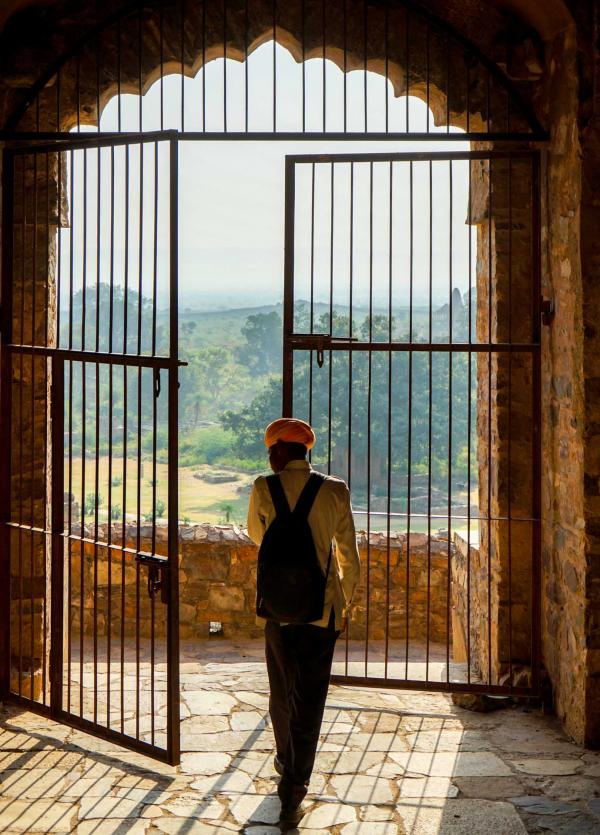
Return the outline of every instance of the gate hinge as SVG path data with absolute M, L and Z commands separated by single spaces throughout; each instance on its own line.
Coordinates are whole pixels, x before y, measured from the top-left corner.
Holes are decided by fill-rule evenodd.
M 542 324 L 548 326 L 551 324 L 555 316 L 555 307 L 553 299 L 547 299 L 542 296 L 540 305 L 541 315 Z

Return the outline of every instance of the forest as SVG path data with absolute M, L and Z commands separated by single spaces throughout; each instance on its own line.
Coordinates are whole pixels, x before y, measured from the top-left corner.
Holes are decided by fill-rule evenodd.
M 352 350 L 326 351 L 320 368 L 313 351 L 294 352 L 294 414 L 311 421 L 318 436 L 312 463 L 349 481 L 355 508 L 382 513 L 407 513 L 409 491 L 411 513 L 462 511 L 476 488 L 475 410 L 477 401 L 475 360 L 462 351 L 361 351 L 362 342 L 448 342 L 450 326 L 455 343 L 468 340 L 470 308 L 455 290 L 453 310 L 436 310 L 430 321 L 429 308 L 397 308 L 392 312 L 366 308 L 346 309 L 299 301 L 295 307 L 294 331 L 353 336 Z M 180 514 L 185 520 L 243 521 L 250 479 L 267 467 L 263 436 L 265 424 L 282 414 L 282 313 L 280 304 L 265 307 L 210 312 L 187 309 L 180 310 L 179 355 L 188 364 L 180 370 L 179 426 Z M 99 517 L 139 514 L 145 517 L 159 516 L 167 510 L 164 480 L 167 457 L 166 371 L 161 372 L 160 395 L 151 369 L 110 370 L 107 365 L 72 363 L 65 366 L 65 448 L 71 452 L 72 490 L 87 516 L 95 513 L 95 461 L 98 457 Z M 72 310 L 61 313 L 61 345 L 105 351 L 166 354 L 169 345 L 168 316 L 163 310 L 153 314 L 151 302 L 134 291 L 102 284 L 85 293 L 74 294 Z M 131 485 L 122 498 L 122 484 Z M 138 451 L 142 472 L 136 471 Z

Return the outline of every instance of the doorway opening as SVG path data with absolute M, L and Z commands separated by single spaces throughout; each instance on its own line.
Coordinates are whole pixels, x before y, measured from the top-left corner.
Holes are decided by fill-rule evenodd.
M 315 422 L 320 442 L 312 463 L 349 479 L 366 567 L 350 633 L 337 661 L 342 680 L 374 685 L 528 693 L 536 686 L 539 507 L 538 171 L 535 153 L 470 149 L 469 142 L 519 136 L 518 109 L 488 70 L 485 89 L 470 83 L 472 63 L 456 86 L 432 44 L 451 45 L 451 37 L 420 18 L 425 76 L 402 44 L 406 72 L 401 83 L 387 37 L 384 63 L 351 61 L 352 50 L 311 52 L 278 26 L 249 52 L 246 27 L 241 64 L 225 38 L 217 54 L 203 44 L 194 74 L 167 75 L 162 20 L 158 77 L 137 70 L 139 84 L 125 83 L 123 41 L 133 36 L 141 65 L 148 45 L 138 32 L 148 23 L 136 15 L 95 34 L 95 96 L 82 82 L 82 65 L 66 86 L 66 69 L 58 70 L 51 109 L 42 86 L 33 112 L 40 135 L 56 121 L 56 144 L 15 150 L 7 191 L 22 208 L 7 220 L 14 246 L 5 280 L 13 287 L 10 352 L 18 385 L 4 381 L 7 429 L 15 434 L 31 404 L 31 434 L 21 432 L 5 470 L 13 500 L 7 524 L 16 566 L 13 693 L 80 725 L 160 755 L 175 756 L 178 641 L 208 637 L 215 622 L 225 636 L 253 635 L 252 550 L 240 531 L 250 479 L 263 468 L 261 429 L 284 409 Z M 40 330 L 38 275 L 30 290 L 26 269 L 31 258 L 56 312 Z M 23 501 L 26 450 L 43 499 L 28 512 Z M 112 36 L 118 73 L 103 87 L 102 46 Z M 363 23 L 363 36 L 378 19 L 392 31 L 392 11 L 377 8 Z M 338 38 L 323 16 L 322 39 Z M 403 137 L 402 152 L 390 152 L 389 139 Z M 408 9 L 399 24 L 410 31 L 415 19 Z M 39 605 L 41 629 L 26 617 Z M 65 104 L 74 96 L 79 105 L 65 119 Z M 112 669 L 120 680 L 105 691 Z M 433 79 L 445 67 L 445 87 Z M 37 443 L 44 465 L 36 469 Z

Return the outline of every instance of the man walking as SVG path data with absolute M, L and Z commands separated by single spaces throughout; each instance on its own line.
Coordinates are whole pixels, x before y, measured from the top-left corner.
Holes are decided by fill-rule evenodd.
M 316 475 L 305 456 L 315 443 L 315 435 L 309 423 L 293 418 L 283 418 L 270 423 L 265 432 L 265 442 L 274 476 L 256 478 L 251 492 L 248 514 L 248 532 L 254 542 L 260 545 L 276 517 L 290 526 L 290 538 L 298 529 L 292 527 L 291 511 L 306 512 L 312 542 L 322 577 L 317 578 L 323 585 L 315 619 L 305 622 L 286 623 L 282 617 L 265 619 L 265 647 L 270 689 L 269 707 L 276 747 L 275 768 L 281 776 L 278 792 L 282 805 L 280 823 L 283 829 L 295 827 L 302 817 L 301 801 L 306 794 L 314 763 L 328 687 L 336 639 L 346 627 L 347 612 L 359 577 L 359 557 L 348 487 L 341 479 Z M 285 596 L 285 577 L 281 584 L 281 598 Z

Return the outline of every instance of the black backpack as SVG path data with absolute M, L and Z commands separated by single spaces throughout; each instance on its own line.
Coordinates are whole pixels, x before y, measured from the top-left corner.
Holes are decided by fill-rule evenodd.
M 308 521 L 308 517 L 315 498 L 326 477 L 312 472 L 292 512 L 289 507 L 279 476 L 275 475 L 266 478 L 276 514 L 275 518 L 265 533 L 258 555 L 257 586 L 257 615 L 268 619 L 289 624 L 303 624 L 319 620 L 323 615 L 325 592 L 331 557 L 331 547 L 325 575 L 319 561 Z

